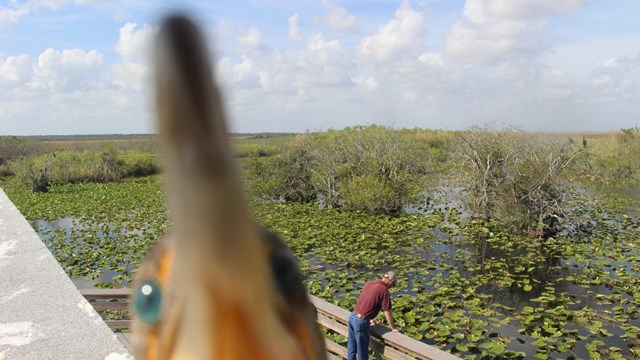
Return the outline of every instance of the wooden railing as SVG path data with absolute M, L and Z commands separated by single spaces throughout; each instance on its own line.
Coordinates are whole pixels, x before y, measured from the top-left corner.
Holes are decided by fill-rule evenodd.
M 370 349 L 376 353 L 384 356 L 389 359 L 456 360 L 461 359 L 451 354 L 416 340 L 400 333 L 394 332 L 380 325 L 373 325 L 371 329 L 372 338 L 370 344 Z M 82 294 L 93 306 L 96 311 L 111 310 L 123 310 L 128 308 L 128 300 L 131 290 L 127 289 L 80 289 Z M 348 333 L 347 325 L 350 312 L 346 310 L 314 296 L 310 295 L 311 300 L 318 310 L 318 323 L 325 328 L 347 337 Z M 325 339 L 330 358 L 346 358 L 347 349 L 341 345 L 329 339 Z M 128 329 L 131 325 L 131 320 L 106 320 L 107 325 L 112 329 Z M 128 336 L 119 334 L 119 339 L 128 346 Z

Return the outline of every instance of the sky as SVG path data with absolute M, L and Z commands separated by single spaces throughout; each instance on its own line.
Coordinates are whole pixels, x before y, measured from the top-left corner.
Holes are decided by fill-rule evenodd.
M 152 41 L 162 17 L 176 9 L 192 15 L 206 32 L 217 82 L 222 87 L 232 132 L 304 132 L 358 125 L 379 124 L 396 128 L 465 129 L 475 125 L 513 126 L 530 131 L 608 131 L 640 126 L 640 2 L 636 0 L 597 1 L 593 0 L 316 0 L 155 1 L 151 0 L 1 0 L 0 5 L 0 135 L 105 134 L 152 133 L 156 131 L 151 73 Z

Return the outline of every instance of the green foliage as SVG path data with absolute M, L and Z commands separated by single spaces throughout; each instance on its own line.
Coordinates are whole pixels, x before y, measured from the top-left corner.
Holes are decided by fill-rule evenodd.
M 605 184 L 640 184 L 640 127 L 623 129 L 610 140 L 601 140 L 592 144 L 589 148 L 590 155 L 592 160 L 592 166 L 590 170 L 592 177 Z
M 353 209 L 366 211 L 370 213 L 375 213 L 381 210 L 390 210 L 394 211 L 401 208 L 402 204 L 402 199 L 393 188 L 393 184 L 379 177 L 374 176 L 370 175 L 354 175 L 342 181 L 342 197 L 345 207 Z
M 140 177 L 155 174 L 159 172 L 157 161 L 149 154 L 151 153 L 135 150 L 131 150 L 118 154 L 118 158 L 122 163 L 123 177 Z
M 417 201 L 424 188 L 426 176 L 434 162 L 444 160 L 442 144 L 424 136 L 425 132 L 414 130 L 396 130 L 379 126 L 345 128 L 339 131 L 333 130 L 321 134 L 301 135 L 282 145 L 278 152 L 269 156 L 251 156 L 243 161 L 251 193 L 263 198 L 282 199 L 287 201 L 308 202 L 318 198 L 323 208 L 335 208 L 342 207 L 374 213 L 387 213 L 399 211 L 406 204 Z
M 352 209 L 365 210 L 371 213 L 382 212 L 394 212 L 400 210 L 406 204 L 417 201 L 425 183 L 424 179 L 432 160 L 425 156 L 428 145 L 416 136 L 415 132 L 408 130 L 401 131 L 373 125 L 372 126 L 347 128 L 339 132 L 329 132 L 323 135 L 330 141 L 329 150 L 319 150 L 325 152 L 318 157 L 320 162 L 326 161 L 324 168 L 319 167 L 320 176 L 315 176 L 315 183 L 325 185 L 324 194 L 332 194 L 324 200 L 330 207 L 341 205 Z M 332 182 L 325 180 L 335 176 L 336 188 L 326 187 Z
M 21 181 L 26 184 L 31 184 L 33 191 L 41 191 L 46 192 L 47 184 L 64 184 L 82 182 L 91 182 L 102 183 L 119 181 L 126 177 L 151 175 L 157 172 L 157 167 L 150 154 L 137 151 L 119 152 L 115 147 L 105 146 L 102 151 L 96 151 L 86 150 L 81 152 L 73 151 L 64 151 L 27 157 L 17 162 L 16 167 L 16 174 Z
M 11 166 L 10 168 L 9 163 L 3 163 L 1 164 L 0 165 L 0 179 L 2 179 L 7 176 L 11 176 L 16 174 L 15 173 Z
M 286 201 L 309 202 L 316 199 L 316 194 L 311 179 L 314 162 L 310 152 L 311 145 L 308 135 L 298 135 L 285 145 L 276 154 L 268 155 L 262 150 L 252 152 L 244 161 L 246 175 L 248 179 L 248 189 L 251 194 L 260 198 L 277 199 L 282 199 Z
M 248 191 L 252 197 L 270 199 L 278 199 L 281 195 L 281 184 L 278 180 L 278 176 L 277 169 L 272 158 L 260 156 L 256 151 L 241 160 L 243 180 Z

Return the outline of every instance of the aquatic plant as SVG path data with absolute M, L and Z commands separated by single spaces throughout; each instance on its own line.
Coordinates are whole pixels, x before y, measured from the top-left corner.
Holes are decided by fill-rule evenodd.
M 425 214 L 374 215 L 342 208 L 321 210 L 314 204 L 288 203 L 258 200 L 252 202 L 252 211 L 259 220 L 279 232 L 298 257 L 309 291 L 344 308 L 352 309 L 364 282 L 378 277 L 388 269 L 394 269 L 399 275 L 398 286 L 393 289 L 394 315 L 405 334 L 468 359 L 631 358 L 640 356 L 640 222 L 637 214 L 616 196 L 601 197 L 596 207 L 586 202 L 581 210 L 593 221 L 588 230 L 535 240 L 513 234 L 499 222 L 462 218 L 456 209 L 444 208 Z M 127 286 L 140 260 L 168 227 L 161 176 L 124 179 L 121 183 L 51 185 L 49 193 L 32 193 L 17 181 L 3 184 L 4 190 L 30 221 L 66 271 L 78 284 L 111 287 Z

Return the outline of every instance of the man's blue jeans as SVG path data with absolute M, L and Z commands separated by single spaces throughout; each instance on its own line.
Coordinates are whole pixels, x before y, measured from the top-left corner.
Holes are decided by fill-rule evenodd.
M 357 317 L 353 312 L 349 317 L 348 326 L 348 337 L 347 356 L 347 360 L 368 360 L 368 349 L 370 338 L 370 322 L 366 319 Z

